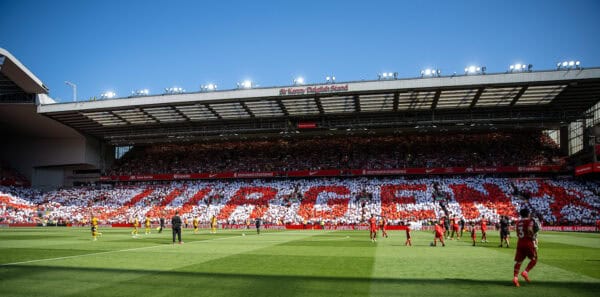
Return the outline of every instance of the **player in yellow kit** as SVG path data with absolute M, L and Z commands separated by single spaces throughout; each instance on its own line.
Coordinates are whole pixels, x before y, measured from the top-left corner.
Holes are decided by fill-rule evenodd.
M 96 241 L 98 236 L 102 237 L 102 233 L 98 232 L 98 220 L 92 213 L 91 218 L 92 216 L 91 223 L 91 229 L 93 240 Z
M 195 217 L 194 216 L 193 221 L 194 234 L 197 234 L 198 232 L 199 225 L 199 221 L 197 217 Z
M 211 233 L 215 234 L 216 232 L 217 225 L 217 221 L 216 216 L 213 215 L 211 218 Z
M 132 221 L 133 228 L 134 228 L 131 234 L 133 238 L 137 238 L 138 237 L 138 233 L 139 221 L 137 217 L 133 217 L 135 218 Z
M 145 234 L 150 234 L 151 232 L 151 221 L 149 216 L 147 215 L 145 219 Z

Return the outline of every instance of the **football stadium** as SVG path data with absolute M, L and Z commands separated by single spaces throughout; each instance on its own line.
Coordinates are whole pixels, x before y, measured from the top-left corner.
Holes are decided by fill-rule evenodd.
M 557 64 L 557 69 L 537 72 L 520 65 L 513 71 L 492 74 L 473 67 L 460 75 L 442 76 L 430 69 L 417 78 L 399 78 L 393 72 L 370 81 L 338 82 L 333 77 L 320 84 L 256 88 L 249 83 L 227 91 L 207 87 L 196 93 L 168 89 L 156 96 L 143 92 L 124 98 L 103 98 L 57 104 L 48 95 L 48 88 L 10 52 L 0 49 L 0 113 L 3 144 L 0 195 L 0 293 L 4 296 L 130 296 L 134 295 L 279 296 L 370 296 L 399 295 L 422 296 L 527 295 L 538 296 L 595 296 L 600 290 L 599 237 L 600 207 L 600 162 L 600 68 L 583 68 L 576 61 Z M 521 208 L 530 209 L 537 227 L 536 249 L 540 254 L 539 262 L 526 280 L 519 276 L 519 289 L 511 282 L 515 249 L 520 235 L 516 225 Z M 181 225 L 181 237 L 176 239 L 172 224 Z

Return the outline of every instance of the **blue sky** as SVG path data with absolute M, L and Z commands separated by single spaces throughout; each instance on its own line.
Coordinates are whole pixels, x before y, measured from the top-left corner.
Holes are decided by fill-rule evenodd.
M 86 99 L 111 89 L 121 96 L 127 96 L 135 89 L 148 88 L 153 93 L 161 93 L 165 87 L 180 86 L 189 91 L 197 91 L 200 85 L 211 82 L 223 89 L 235 88 L 235 83 L 249 78 L 261 86 L 290 85 L 295 76 L 303 76 L 309 84 L 322 82 L 327 75 L 334 74 L 338 81 L 375 79 L 379 72 L 398 72 L 400 77 L 417 77 L 421 69 L 432 67 L 440 68 L 443 74 L 461 73 L 467 64 L 486 65 L 489 72 L 503 72 L 510 64 L 521 62 L 534 64 L 534 69 L 553 69 L 557 61 L 574 59 L 581 60 L 583 67 L 600 66 L 600 1 L 257 1 L 62 1 L 0 0 L 0 47 L 7 49 L 39 77 L 50 89 L 50 95 L 63 102 L 72 100 L 71 89 L 63 81 L 68 80 L 78 84 L 79 99 Z

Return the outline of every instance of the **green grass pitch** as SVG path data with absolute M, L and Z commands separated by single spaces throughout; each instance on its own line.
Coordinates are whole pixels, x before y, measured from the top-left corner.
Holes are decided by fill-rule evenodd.
M 511 286 L 514 248 L 499 248 L 498 235 L 493 231 L 488 241 L 472 248 L 469 237 L 459 241 L 448 241 L 446 247 L 429 247 L 434 235 L 429 232 L 413 232 L 413 247 L 404 247 L 404 232 L 390 232 L 390 238 L 381 238 L 375 243 L 369 242 L 367 231 L 265 231 L 257 236 L 253 230 L 221 230 L 215 235 L 204 229 L 199 235 L 184 229 L 184 245 L 171 245 L 170 229 L 160 234 L 140 235 L 138 239 L 131 238 L 129 229 L 101 228 L 103 237 L 93 242 L 88 228 L 14 228 L 0 229 L 0 296 L 254 296 L 529 296 L 600 296 L 600 234 L 541 232 L 538 266 L 530 273 L 532 283 L 521 282 L 521 288 Z

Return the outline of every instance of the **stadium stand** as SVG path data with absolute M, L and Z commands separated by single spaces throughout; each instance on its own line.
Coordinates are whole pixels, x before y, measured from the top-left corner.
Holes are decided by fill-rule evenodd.
M 249 218 L 261 217 L 267 224 L 361 224 L 372 214 L 387 216 L 392 225 L 407 221 L 426 225 L 444 215 L 455 214 L 473 222 L 483 217 L 495 222 L 501 214 L 515 218 L 517 210 L 526 205 L 548 225 L 590 225 L 600 218 L 600 195 L 598 181 L 593 179 L 600 170 L 590 139 L 599 122 L 600 68 L 486 74 L 329 83 L 312 85 L 156 95 L 92 101 L 55 103 L 48 95 L 48 88 L 6 50 L 0 49 L 0 119 L 0 135 L 8 144 L 0 156 L 30 180 L 32 188 L 17 172 L 0 163 L 0 224 L 85 223 L 93 211 L 104 224 L 123 224 L 135 217 L 172 215 L 177 208 L 186 219 L 197 215 L 204 223 L 215 214 L 221 224 L 242 223 Z M 552 133 L 559 146 L 545 133 Z
M 25 185 L 29 185 L 29 181 L 25 177 L 9 166 L 2 162 L 0 162 L 0 185 L 5 186 Z
M 545 134 L 541 132 L 515 133 L 497 133 L 466 134 L 359 137 L 318 138 L 304 139 L 282 139 L 274 141 L 257 141 L 217 142 L 190 144 L 162 144 L 135 147 L 116 163 L 107 175 L 117 176 L 124 175 L 173 173 L 180 174 L 203 172 L 252 172 L 342 169 L 375 169 L 490 166 L 521 166 L 564 165 L 565 161 L 556 144 Z
M 143 218 L 147 213 L 155 219 L 162 213 L 170 214 L 179 208 L 187 218 L 198 217 L 205 223 L 215 214 L 221 224 L 243 224 L 246 219 L 260 217 L 269 224 L 300 224 L 304 221 L 315 224 L 321 221 L 334 225 L 361 224 L 371 214 L 386 216 L 392 225 L 408 221 L 426 225 L 444 215 L 440 201 L 444 199 L 449 213 L 464 217 L 467 222 L 479 220 L 483 216 L 492 222 L 497 222 L 500 214 L 516 218 L 518 209 L 527 205 L 547 225 L 590 225 L 596 222 L 600 208 L 600 193 L 595 182 L 578 181 L 569 179 L 536 178 L 532 179 L 512 178 L 455 177 L 407 179 L 389 178 L 316 178 L 312 179 L 185 181 L 159 183 L 70 188 L 42 193 L 34 189 L 19 187 L 0 187 L 0 223 L 33 223 L 41 221 L 70 221 L 75 224 L 84 223 L 90 212 L 97 213 L 103 223 L 126 223 L 133 217 Z

